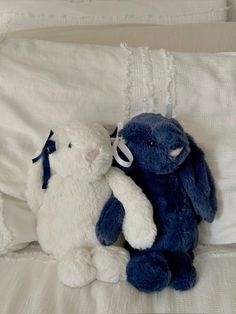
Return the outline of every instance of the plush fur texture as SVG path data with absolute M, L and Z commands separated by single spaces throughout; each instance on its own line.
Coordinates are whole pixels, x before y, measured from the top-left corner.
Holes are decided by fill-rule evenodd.
M 197 146 L 192 137 L 186 133 L 178 122 L 174 119 L 168 119 L 159 114 L 149 114 L 136 116 L 124 126 L 120 133 L 134 156 L 134 161 L 132 167 L 126 171 L 143 190 L 154 207 L 154 218 L 158 231 L 157 237 L 152 247 L 145 250 L 134 250 L 127 244 L 132 257 L 127 266 L 127 280 L 139 290 L 147 292 L 159 291 L 168 285 L 178 290 L 187 290 L 194 286 L 196 279 L 196 271 L 193 265 L 193 256 L 192 251 L 196 247 L 198 239 L 198 223 L 203 219 L 212 223 L 217 208 L 216 195 L 214 181 L 201 149 Z M 116 240 L 121 227 L 124 210 L 121 203 L 112 196 L 105 205 L 96 228 L 97 235 L 100 241 L 105 244 L 111 244 Z
M 153 211 L 150 203 L 136 184 L 119 169 L 111 167 L 112 161 L 112 151 L 109 134 L 102 126 L 95 124 L 78 123 L 77 125 L 72 125 L 55 130 L 54 139 L 56 143 L 56 152 L 50 155 L 50 162 L 52 175 L 46 190 L 41 189 L 42 167 L 40 161 L 30 168 L 26 193 L 29 205 L 37 216 L 37 230 L 39 242 L 45 252 L 54 256 L 58 261 L 58 274 L 61 281 L 65 284 L 72 287 L 81 287 L 97 279 L 110 282 L 116 282 L 126 277 L 126 266 L 129 259 L 129 254 L 123 247 L 101 247 L 95 233 L 95 226 L 104 205 L 113 193 L 123 205 L 124 211 L 121 221 L 120 229 L 123 229 L 126 240 L 135 248 L 144 249 L 152 246 L 156 235 L 156 228 L 153 218 Z M 136 211 L 135 215 L 131 214 L 138 203 L 139 206 Z M 137 224 L 135 219 L 142 222 Z

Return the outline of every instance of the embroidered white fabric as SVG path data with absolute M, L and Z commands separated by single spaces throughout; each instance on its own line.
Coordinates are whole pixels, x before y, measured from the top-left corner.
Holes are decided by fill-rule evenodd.
M 236 167 L 235 158 L 236 144 L 234 135 L 236 131 L 236 111 L 235 107 L 236 97 L 236 59 L 235 55 L 172 53 L 164 50 L 154 51 L 144 47 L 133 49 L 126 47 L 109 47 L 47 42 L 32 40 L 23 40 L 5 39 L 0 45 L 0 113 L 0 191 L 7 197 L 20 200 L 19 211 L 29 218 L 21 219 L 26 222 L 31 221 L 25 200 L 25 185 L 27 169 L 39 143 L 43 144 L 53 126 L 67 122 L 81 120 L 98 121 L 113 130 L 116 124 L 144 111 L 164 113 L 166 104 L 172 102 L 175 115 L 183 124 L 188 132 L 193 135 L 206 152 L 206 157 L 210 164 L 218 186 L 219 211 L 213 224 L 201 224 L 200 242 L 214 244 L 236 243 L 236 203 Z M 31 227 L 26 241 L 27 232 L 24 233 L 24 242 L 36 240 Z M 1 210 L 6 214 L 0 222 L 7 221 L 7 215 L 11 213 L 6 207 Z M 19 234 L 24 228 L 19 224 L 17 236 L 13 237 L 17 241 Z M 6 225 L 11 233 L 13 227 Z
M 227 313 L 236 313 L 235 303 L 236 279 L 235 265 L 236 261 L 236 246 L 215 246 L 199 247 L 196 252 L 195 259 L 195 265 L 199 274 L 197 284 L 193 289 L 186 292 L 180 292 L 167 288 L 159 293 L 147 294 L 139 292 L 126 282 L 121 282 L 117 284 L 108 284 L 96 281 L 89 285 L 82 288 L 73 289 L 65 286 L 59 283 L 57 276 L 56 262 L 50 257 L 46 255 L 37 247 L 33 246 L 22 252 L 16 253 L 11 253 L 6 256 L 0 256 L 0 275 L 1 279 L 0 290 L 0 313 L 92 313 L 96 314 L 101 313 L 210 313 L 218 314 Z
M 171 24 L 198 23 L 224 21 L 227 19 L 227 0 L 206 0 L 202 1 L 188 0 L 175 0 L 175 6 L 172 0 L 119 0 L 109 1 L 105 0 L 91 1 L 45 0 L 19 0 L 15 1 L 1 0 L 0 5 L 0 32 L 9 32 L 19 30 L 53 26 L 86 25 L 130 24 Z

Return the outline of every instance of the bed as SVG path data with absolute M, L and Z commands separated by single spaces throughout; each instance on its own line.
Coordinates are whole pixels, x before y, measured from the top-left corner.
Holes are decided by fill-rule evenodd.
M 12 17 L 8 20 L 9 12 L 5 16 L 8 22 L 2 36 L 0 66 L 2 77 L 0 81 L 0 107 L 3 113 L 0 119 L 0 145 L 2 156 L 0 154 L 0 191 L 3 195 L 3 203 L 8 204 L 3 212 L 9 207 L 5 220 L 13 225 L 14 240 L 11 247 L 0 255 L 0 313 L 201 313 L 236 313 L 236 217 L 232 210 L 232 206 L 236 205 L 236 187 L 235 152 L 236 146 L 234 138 L 236 124 L 235 93 L 231 91 L 236 81 L 234 70 L 236 45 L 236 28 L 234 2 L 231 2 L 230 21 L 226 21 L 226 1 L 216 1 L 221 13 L 201 16 L 200 23 L 190 23 L 189 16 L 185 22 L 173 18 L 174 24 L 165 19 L 155 24 L 148 11 L 145 20 L 126 19 L 112 24 L 89 25 L 88 21 L 77 25 L 67 19 L 66 25 L 56 24 L 54 14 L 52 25 L 40 25 L 32 21 L 32 13 L 24 28 L 25 14 L 22 20 L 13 21 Z M 111 131 L 122 117 L 118 108 L 118 102 L 129 103 L 129 112 L 131 116 L 140 111 L 148 111 L 163 112 L 165 100 L 176 101 L 174 109 L 177 116 L 194 134 L 205 149 L 219 182 L 221 211 L 212 227 L 204 225 L 201 230 L 202 237 L 195 253 L 195 265 L 199 275 L 197 284 L 193 289 L 186 292 L 178 292 L 168 288 L 159 293 L 147 294 L 139 292 L 128 283 L 109 284 L 96 281 L 86 287 L 73 289 L 64 286 L 58 281 L 56 263 L 54 259 L 43 252 L 38 244 L 35 229 L 35 218 L 31 214 L 25 201 L 24 190 L 26 166 L 25 159 L 30 158 L 35 150 L 35 142 L 44 139 L 50 120 L 41 123 L 38 112 L 40 101 L 57 103 L 60 95 L 62 107 L 61 116 L 66 112 L 63 102 L 78 102 L 80 96 L 71 80 L 76 79 L 81 84 L 78 73 L 66 73 L 66 80 L 62 74 L 68 66 L 74 66 L 69 61 L 59 69 L 62 56 L 75 55 L 76 49 L 81 50 L 81 56 L 91 50 L 113 56 L 109 61 L 122 65 L 117 74 L 118 80 L 100 94 L 99 104 L 101 105 L 105 95 L 112 96 L 117 85 L 117 93 L 110 114 L 98 116 L 102 123 Z M 205 68 L 210 74 L 205 78 L 206 72 L 198 72 L 206 80 L 201 84 L 198 79 L 185 81 L 188 69 L 194 70 L 193 62 L 197 62 L 195 66 L 196 72 Z M 24 105 L 23 100 L 27 93 L 34 96 L 36 109 L 33 115 L 27 113 L 27 118 L 23 116 L 28 104 Z M 186 103 L 189 96 L 196 87 L 200 90 L 197 95 L 198 101 L 194 101 L 182 108 L 179 103 Z M 26 88 L 19 91 L 15 88 L 21 85 L 19 80 L 13 80 L 15 75 L 22 79 L 22 85 L 27 84 Z M 216 55 L 211 62 L 211 53 L 225 53 L 225 59 L 218 59 Z M 223 84 L 222 92 L 214 96 L 209 89 L 215 89 Z M 13 157 L 12 150 L 6 143 L 10 144 L 12 138 L 14 146 L 19 152 Z M 143 64 L 137 68 L 143 73 L 136 75 L 132 67 L 136 66 L 137 60 Z M 197 107 L 205 97 L 209 98 L 209 106 Z M 94 119 L 96 113 L 85 112 L 83 118 Z M 15 110 L 18 106 L 19 110 L 11 128 L 9 126 Z M 82 2 L 84 10 L 90 10 L 93 1 L 86 4 Z M 223 63 L 229 72 L 216 72 Z M 130 62 L 130 49 L 137 48 L 133 53 L 136 59 Z M 118 82 L 125 77 L 127 86 L 119 86 Z M 32 0 L 31 10 L 38 10 L 37 4 Z M 229 128 L 221 136 L 225 120 Z M 227 106 L 221 105 L 220 98 L 227 99 Z M 207 129 L 208 114 L 212 114 L 209 129 Z M 38 83 L 31 86 L 29 81 L 38 78 Z M 22 10 L 30 1 L 22 0 Z M 132 89 L 128 85 L 133 79 L 136 85 Z M 45 59 L 51 50 L 55 57 Z M 209 84 L 211 77 L 216 77 L 213 85 Z M 204 82 L 208 82 L 210 87 L 203 89 Z M 180 85 L 190 88 L 188 94 Z M 49 66 L 53 61 L 58 71 Z M 149 79 L 153 79 L 154 89 L 150 86 Z M 64 82 L 68 82 L 68 90 L 64 89 Z M 105 111 L 107 107 L 101 107 L 100 113 Z M 174 57 L 175 64 L 168 63 Z M 144 103 L 140 104 L 139 99 L 145 99 Z M 173 77 L 171 69 L 177 71 Z M 55 85 L 49 84 L 54 78 Z M 68 1 L 73 9 L 73 1 Z M 202 126 L 202 132 L 198 126 L 200 122 Z M 215 159 L 218 154 L 222 154 L 219 159 Z M 14 164 L 14 174 L 10 170 Z M 85 71 L 82 65 L 78 69 Z M 107 71 L 107 83 L 110 78 Z M 106 1 L 100 0 L 102 6 Z M 153 63 L 151 71 L 149 62 Z M 61 95 L 57 93 L 61 87 Z M 222 169 L 227 170 L 224 175 Z M 226 136 L 228 141 L 224 144 Z
M 0 258 L 0 263 L 1 283 L 0 287 L 1 303 L 1 312 L 4 313 L 236 313 L 235 294 L 236 276 L 235 272 L 236 252 L 236 245 L 199 247 L 196 253 L 196 260 L 195 264 L 201 276 L 198 283 L 194 289 L 190 291 L 182 293 L 167 289 L 158 294 L 145 294 L 139 292 L 128 284 L 124 282 L 115 285 L 98 282 L 83 288 L 74 289 L 66 287 L 59 283 L 57 279 L 56 264 L 54 260 L 43 253 L 38 246 L 33 245 L 22 252 L 10 254 Z

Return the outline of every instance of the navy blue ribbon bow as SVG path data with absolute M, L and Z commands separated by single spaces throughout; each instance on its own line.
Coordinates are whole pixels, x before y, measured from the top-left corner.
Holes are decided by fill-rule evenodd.
M 50 163 L 49 159 L 49 155 L 56 151 L 56 145 L 55 141 L 51 140 L 52 135 L 53 137 L 54 132 L 51 130 L 49 135 L 43 148 L 41 154 L 36 157 L 33 159 L 32 160 L 33 163 L 35 163 L 42 159 L 43 169 L 43 175 L 42 180 L 43 184 L 42 185 L 42 189 L 47 189 L 49 178 L 50 180 L 51 174 Z

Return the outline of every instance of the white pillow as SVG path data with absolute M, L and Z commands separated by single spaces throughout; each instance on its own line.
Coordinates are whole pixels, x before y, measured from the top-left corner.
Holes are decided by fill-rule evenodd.
M 129 24 L 170 24 L 197 23 L 225 21 L 227 17 L 227 5 L 226 0 L 207 0 L 203 1 L 189 0 L 175 0 L 173 6 L 173 0 L 145 0 L 101 1 L 87 1 L 83 2 L 79 1 L 55 0 L 0 0 L 0 32 L 6 32 L 43 27 L 54 26 L 85 25 Z
M 175 116 L 183 123 L 187 131 L 193 135 L 206 152 L 206 157 L 213 171 L 218 188 L 219 210 L 215 222 L 211 225 L 203 223 L 201 233 L 201 243 L 210 244 L 236 243 L 236 165 L 235 161 L 236 147 L 235 135 L 236 131 L 236 75 L 236 57 L 231 55 L 173 53 L 163 50 L 151 51 L 147 48 L 128 49 L 124 44 L 121 48 L 58 43 L 30 40 L 19 40 L 9 39 L 2 42 L 0 46 L 0 154 L 0 192 L 9 197 L 21 200 L 26 206 L 24 193 L 27 169 L 35 152 L 40 150 L 50 130 L 56 125 L 70 121 L 87 120 L 95 120 L 112 129 L 118 121 L 126 120 L 142 112 L 164 112 L 166 103 L 173 103 Z
M 130 109 L 127 80 L 129 51 L 127 49 L 97 46 L 53 43 L 40 41 L 23 40 L 5 40 L 0 46 L 0 113 L 0 149 L 1 153 L 0 166 L 0 191 L 11 196 L 24 200 L 24 188 L 23 184 L 25 172 L 24 162 L 32 157 L 32 153 L 36 152 L 36 144 L 42 143 L 47 138 L 49 130 L 53 129 L 56 125 L 79 120 L 97 121 L 105 125 L 108 129 L 112 129 L 117 122 L 126 119 Z M 17 167 L 14 167 L 14 160 L 17 161 Z M 137 82 L 142 79 L 137 76 Z
M 155 108 L 163 113 L 164 109 L 165 99 L 174 106 L 174 115 L 184 126 L 187 131 L 194 136 L 196 140 L 206 153 L 206 157 L 213 172 L 218 190 L 218 197 L 219 209 L 217 213 L 215 221 L 211 224 L 203 223 L 200 226 L 200 243 L 207 244 L 217 244 L 236 243 L 236 132 L 236 62 L 236 58 L 232 53 L 224 55 L 220 54 L 172 53 L 164 51 L 152 52 L 154 68 L 154 93 L 158 106 Z M 159 64 L 155 61 L 159 59 Z
M 36 228 L 36 220 L 35 216 L 28 208 L 25 202 L 14 198 L 4 194 L 0 193 L 0 255 L 8 252 L 9 251 L 13 251 L 21 249 L 27 246 L 31 241 L 37 241 Z
M 0 203 L 0 253 L 8 249 L 21 248 L 24 244 L 23 240 L 30 242 L 35 240 L 35 235 L 33 231 L 33 219 L 25 201 L 25 185 L 26 175 L 33 156 L 38 152 L 48 135 L 49 130 L 53 129 L 56 125 L 78 120 L 97 121 L 102 123 L 109 128 L 127 117 L 129 108 L 127 76 L 128 70 L 128 57 L 130 52 L 126 49 L 118 48 L 81 46 L 75 45 L 54 44 L 49 42 L 24 40 L 4 40 L 0 45 L 0 151 L 0 198 L 4 199 Z M 12 207 L 12 202 L 8 199 L 19 200 L 19 206 Z M 17 211 L 14 220 L 12 215 L 13 211 Z M 18 219 L 19 215 L 23 219 Z

